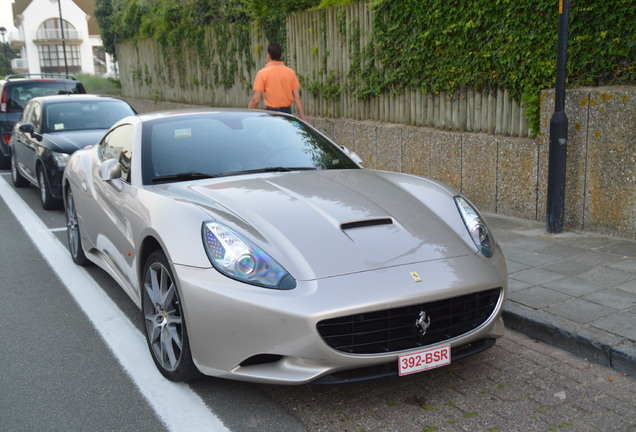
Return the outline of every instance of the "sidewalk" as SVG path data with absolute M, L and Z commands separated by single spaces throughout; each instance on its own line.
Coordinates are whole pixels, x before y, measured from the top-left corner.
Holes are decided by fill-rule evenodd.
M 556 346 L 592 361 L 636 377 L 636 242 L 582 231 L 569 231 L 559 234 L 548 234 L 543 223 L 486 213 L 486 218 L 507 259 L 509 278 L 508 299 L 504 309 L 505 325 L 531 337 Z

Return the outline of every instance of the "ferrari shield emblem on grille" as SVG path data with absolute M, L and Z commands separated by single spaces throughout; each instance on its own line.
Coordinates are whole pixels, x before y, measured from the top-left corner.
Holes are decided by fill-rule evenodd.
M 422 280 L 418 273 L 416 272 L 411 272 L 410 274 L 415 282 L 421 282 Z
M 415 323 L 415 325 L 419 330 L 422 336 L 426 334 L 426 332 L 430 325 L 431 319 L 430 321 L 430 316 L 427 315 L 425 311 L 421 311 Z

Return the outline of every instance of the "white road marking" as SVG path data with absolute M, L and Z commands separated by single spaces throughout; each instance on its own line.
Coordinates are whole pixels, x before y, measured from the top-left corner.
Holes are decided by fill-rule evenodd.
M 170 431 L 183 431 L 230 432 L 220 419 L 212 413 L 201 398 L 185 384 L 172 383 L 164 378 L 157 370 L 152 360 L 144 337 L 82 267 L 74 264 L 66 247 L 60 243 L 50 230 L 37 216 L 0 175 L 0 197 L 4 200 L 42 255 L 86 315 L 123 368 L 155 411 L 157 415 Z

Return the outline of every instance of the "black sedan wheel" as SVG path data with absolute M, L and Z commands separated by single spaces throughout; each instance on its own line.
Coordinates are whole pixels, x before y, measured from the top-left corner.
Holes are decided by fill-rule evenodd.
M 0 169 L 9 168 L 10 168 L 10 156 L 5 156 L 0 150 Z
M 11 165 L 11 174 L 12 182 L 15 187 L 24 187 L 28 185 L 28 180 L 22 176 L 17 167 L 17 162 L 15 154 L 12 154 L 10 163 Z
M 50 210 L 59 208 L 61 203 L 60 200 L 54 198 L 50 191 L 49 184 L 44 173 L 44 170 L 40 168 L 38 171 L 38 182 L 42 207 L 47 210 Z
M 72 192 L 69 186 L 66 193 L 66 199 L 65 210 L 67 230 L 67 237 L 69 249 L 72 258 L 75 263 L 82 266 L 88 265 L 89 261 L 83 251 L 77 214 Z
M 167 259 L 162 251 L 156 251 L 147 259 L 143 273 L 142 310 L 146 338 L 155 364 L 164 377 L 172 381 L 185 381 L 193 379 L 200 375 L 192 360 L 180 297 Z

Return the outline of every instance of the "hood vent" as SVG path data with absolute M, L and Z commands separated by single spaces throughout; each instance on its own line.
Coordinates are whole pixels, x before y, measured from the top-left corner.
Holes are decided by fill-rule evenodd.
M 346 230 L 358 228 L 369 227 L 383 225 L 389 225 L 393 224 L 393 220 L 390 218 L 380 218 L 378 219 L 374 219 L 359 221 L 345 223 L 341 224 L 341 229 Z

